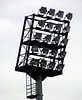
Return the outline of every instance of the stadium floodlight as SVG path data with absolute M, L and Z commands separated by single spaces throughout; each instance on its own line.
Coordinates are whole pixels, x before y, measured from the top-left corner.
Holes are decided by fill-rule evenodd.
M 38 46 L 37 45 L 33 45 L 31 49 L 31 50 L 33 53 L 38 52 Z
M 61 31 L 62 24 L 57 24 L 56 27 L 55 27 L 57 31 Z
M 49 70 L 50 69 L 54 69 L 55 65 L 55 63 L 54 62 L 50 62 L 48 65 Z
M 33 13 L 33 14 L 25 16 L 24 21 L 23 27 L 20 44 L 18 54 L 17 60 L 15 68 L 15 71 L 23 72 L 26 73 L 26 97 L 29 99 L 43 100 L 42 85 L 42 81 L 43 81 L 48 77 L 52 77 L 60 75 L 64 74 L 62 73 L 64 66 L 64 58 L 66 54 L 66 48 L 68 41 L 68 33 L 70 30 L 70 21 L 72 18 L 72 14 L 68 12 L 68 15 L 67 12 L 64 18 L 64 11 L 60 11 L 60 9 L 57 13 L 55 9 L 51 9 L 51 7 L 48 11 L 47 8 L 42 6 L 39 10 L 38 13 L 38 14 Z M 29 79 L 28 77 L 29 75 Z
M 42 33 L 37 33 L 34 35 L 34 39 L 37 40 L 41 40 L 42 36 Z
M 72 13 L 68 13 L 66 16 L 68 20 L 71 20 L 73 16 L 73 14 Z
M 58 51 L 59 50 L 55 49 L 50 52 L 51 56 L 55 56 L 55 58 L 58 52 Z
M 66 54 L 66 52 L 65 51 L 61 51 L 59 55 L 60 55 L 61 58 L 64 58 Z
M 49 22 L 48 21 L 47 26 L 50 30 L 51 29 L 53 28 L 53 23 Z
M 60 42 L 63 43 L 65 45 L 67 45 L 68 41 L 68 40 L 69 39 L 65 38 Z
M 48 35 L 44 37 L 44 41 L 49 42 L 50 42 L 51 38 L 51 35 Z
M 39 20 L 38 24 L 40 25 L 38 26 L 44 27 L 45 23 L 45 21 L 43 20 Z
M 47 61 L 43 59 L 42 59 L 40 63 L 40 64 L 42 68 L 46 67 Z
M 59 64 L 56 66 L 56 70 L 60 71 L 63 70 L 64 66 L 64 64 Z
M 46 54 L 47 56 L 49 49 L 45 47 L 44 46 L 42 50 L 43 54 Z
M 47 8 L 46 7 L 42 7 L 39 9 L 40 13 L 45 14 L 47 13 Z
M 55 12 L 55 9 L 51 9 L 48 11 L 49 15 L 54 16 Z
M 56 15 L 61 18 L 63 18 L 64 12 L 65 11 L 60 11 L 60 9 Z
M 30 64 L 32 66 L 38 66 L 39 64 L 39 59 L 33 59 L 35 58 L 31 59 Z
M 70 29 L 70 26 L 66 25 L 68 26 L 64 27 L 63 31 L 64 29 L 64 31 L 69 33 Z

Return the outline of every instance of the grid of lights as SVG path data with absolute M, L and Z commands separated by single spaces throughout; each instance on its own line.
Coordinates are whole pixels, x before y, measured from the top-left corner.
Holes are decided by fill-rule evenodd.
M 28 23 L 24 23 L 29 25 L 25 25 L 27 26 L 33 25 L 33 26 L 29 28 L 25 27 L 24 32 L 24 33 L 20 54 L 20 58 L 21 58 L 19 62 L 19 66 L 27 64 L 29 66 L 34 66 L 39 68 L 50 69 L 59 71 L 63 70 L 64 66 L 64 59 L 66 55 L 66 48 L 68 41 L 68 34 L 70 30 L 70 21 L 72 18 L 72 13 L 67 13 L 63 20 L 64 12 L 65 11 L 60 11 L 60 10 L 56 13 L 55 9 L 51 9 L 51 7 L 49 11 L 48 12 L 46 7 L 41 7 L 39 10 L 38 15 L 34 14 L 31 16 L 26 16 L 26 17 L 25 21 Z M 29 24 L 30 22 L 32 24 Z M 23 51 L 23 53 L 21 52 Z M 33 23 L 32 22 L 33 20 Z M 22 49 L 23 47 L 23 50 Z
M 55 9 L 51 9 L 51 7 L 49 11 L 48 12 L 46 7 L 42 7 L 39 9 L 39 13 L 43 15 L 47 15 L 53 17 L 53 16 L 61 19 L 61 17 L 62 19 L 64 15 L 64 11 L 59 10 L 56 14 L 55 11 Z M 69 14 L 66 14 L 65 18 L 68 20 L 71 20 L 73 16 L 73 14 L 71 13 L 67 13 Z
M 52 33 L 50 34 L 45 35 L 45 33 L 35 33 L 35 34 L 32 38 L 40 42 L 39 46 L 37 45 L 32 47 L 33 49 L 33 47 L 36 49 L 32 50 L 33 53 L 37 53 L 37 56 L 42 56 L 40 57 L 42 58 L 38 57 L 38 60 L 36 62 L 38 61 L 38 66 L 41 67 L 43 66 L 45 68 L 50 68 L 54 69 L 54 68 L 59 70 L 59 67 L 61 71 L 62 70 L 64 66 L 63 62 L 64 60 L 64 56 L 65 58 L 66 53 L 65 49 L 68 42 L 67 36 L 68 32 L 69 34 L 70 28 L 69 24 L 65 23 L 55 23 L 50 20 L 50 22 L 48 19 L 48 21 L 42 18 L 42 19 L 37 22 L 38 23 L 38 27 L 45 30 L 45 29 L 50 31 Z M 59 10 L 55 15 L 55 9 L 50 9 L 48 12 L 46 7 L 42 7 L 39 9 L 39 13 L 45 16 L 53 16 L 51 17 L 55 16 L 56 18 L 56 16 L 61 19 L 62 17 L 63 19 L 64 14 L 64 12 Z M 72 18 L 72 13 L 68 13 L 67 15 L 66 13 L 66 18 L 64 18 L 64 19 L 71 20 Z M 54 45 L 54 48 L 53 49 L 48 47 L 48 46 L 52 46 L 50 45 Z M 43 41 L 45 45 L 41 45 L 40 47 L 40 45 Z M 48 62 L 46 59 L 46 58 L 48 58 Z M 60 33 L 63 33 L 61 36 Z M 50 57 L 52 58 L 49 59 L 49 57 Z M 56 31 L 56 35 L 55 33 Z M 37 67 L 37 64 L 36 65 Z
M 70 31 L 70 26 L 69 25 L 65 25 L 64 27 L 64 24 L 58 23 L 56 24 L 49 22 L 46 21 L 46 22 L 43 20 L 39 20 L 38 25 L 37 23 L 37 27 L 39 27 L 39 28 L 48 30 L 52 32 L 54 31 L 62 33 L 64 32 L 65 33 Z

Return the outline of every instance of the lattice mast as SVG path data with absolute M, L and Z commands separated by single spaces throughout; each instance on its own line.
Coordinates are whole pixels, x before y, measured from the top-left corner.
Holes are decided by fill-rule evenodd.
M 15 69 L 17 71 L 26 73 L 26 96 L 31 99 L 36 98 L 36 100 L 42 100 L 42 82 L 45 78 L 49 77 L 53 77 L 59 75 L 61 75 L 64 67 L 64 60 L 66 53 L 66 46 L 68 42 L 68 35 L 70 28 L 70 21 L 72 17 L 72 14 L 70 13 L 69 12 L 63 20 L 63 16 L 64 12 L 62 11 L 60 11 L 55 14 L 55 9 L 50 9 L 48 12 L 46 7 L 41 7 L 38 14 L 33 14 L 25 17 L 23 28 L 20 45 L 18 55 L 17 61 Z

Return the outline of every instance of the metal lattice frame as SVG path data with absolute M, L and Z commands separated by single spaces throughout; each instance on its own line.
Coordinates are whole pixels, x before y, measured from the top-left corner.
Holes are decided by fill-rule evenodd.
M 45 17 L 38 15 L 32 14 L 34 15 L 26 16 L 25 19 L 23 29 L 21 40 L 20 46 L 19 49 L 18 57 L 16 66 L 16 70 L 21 70 L 21 71 L 23 70 L 18 68 L 20 68 L 27 65 L 27 66 L 31 66 L 29 65 L 31 60 L 31 59 L 39 57 L 38 58 L 40 59 L 45 58 L 48 62 L 46 67 L 44 68 L 47 69 L 48 69 L 49 63 L 51 61 L 53 61 L 55 65 L 53 69 L 54 70 L 61 70 L 55 67 L 60 63 L 63 64 L 64 60 L 64 59 L 65 58 L 60 55 L 61 53 L 59 52 L 65 51 L 66 47 L 66 45 L 62 45 L 62 42 L 64 38 L 67 38 L 68 34 L 69 33 L 64 31 L 66 30 L 62 29 L 59 31 L 55 29 L 57 29 L 57 25 L 60 23 L 62 26 L 62 28 L 66 26 L 69 26 L 69 21 L 59 19 L 55 18 L 55 19 Z M 52 40 L 52 44 L 50 41 L 49 45 L 46 41 L 43 40 L 39 41 L 34 39 L 35 32 L 36 33 L 42 33 L 43 37 L 42 35 L 43 38 L 47 36 L 47 35 L 51 35 Z M 49 49 L 49 52 L 53 52 L 54 49 L 58 51 L 57 55 L 55 56 L 51 56 L 50 53 L 46 56 L 47 55 L 42 54 L 42 50 L 41 52 L 43 46 Z M 30 49 L 31 49 L 33 45 L 38 45 L 39 47 L 39 51 L 38 55 L 37 53 L 32 53 Z M 46 24 L 44 27 L 40 27 L 38 24 L 38 20 L 39 21 L 41 20 L 45 21 L 45 25 Z M 52 22 L 53 24 L 54 29 L 53 27 L 53 29 L 49 29 L 46 25 L 51 22 Z M 60 40 L 59 43 L 57 42 L 58 40 L 58 36 Z M 40 67 L 40 62 L 42 61 L 39 61 L 39 63 L 38 67 Z

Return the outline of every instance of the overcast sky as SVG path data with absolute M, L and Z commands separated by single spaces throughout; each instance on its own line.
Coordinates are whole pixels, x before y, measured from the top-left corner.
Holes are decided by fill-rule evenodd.
M 68 38 L 69 38 L 69 42 L 66 49 L 67 53 L 66 57 L 65 58 L 65 66 L 63 71 L 63 75 L 51 78 L 47 78 L 43 83 L 43 95 L 44 95 L 43 99 L 46 100 L 82 100 L 82 31 L 81 33 L 82 25 L 82 0 L 0 0 L 0 100 L 26 100 L 26 84 L 25 75 L 24 73 L 16 72 L 15 70 L 15 66 L 17 58 L 20 41 L 21 37 L 23 24 L 24 20 L 24 17 L 33 13 L 37 13 L 39 8 L 42 6 L 48 7 L 48 9 L 51 8 L 56 9 L 56 11 L 61 10 L 65 11 L 65 14 L 69 12 L 73 13 L 73 18 L 71 22 L 71 29 Z

